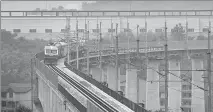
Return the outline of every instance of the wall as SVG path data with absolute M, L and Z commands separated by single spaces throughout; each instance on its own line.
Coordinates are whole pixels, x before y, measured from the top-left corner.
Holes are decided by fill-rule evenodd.
M 14 93 L 14 97 L 12 98 L 16 101 L 19 101 L 19 103 L 29 108 L 31 108 L 31 91 L 29 91 L 25 93 Z

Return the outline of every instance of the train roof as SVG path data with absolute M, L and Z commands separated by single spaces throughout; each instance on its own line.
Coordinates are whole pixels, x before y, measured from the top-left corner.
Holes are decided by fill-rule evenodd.
M 44 49 L 59 49 L 55 46 L 45 46 Z
M 66 46 L 68 44 L 64 42 L 55 42 L 55 46 L 58 46 L 56 47 L 61 46 Z

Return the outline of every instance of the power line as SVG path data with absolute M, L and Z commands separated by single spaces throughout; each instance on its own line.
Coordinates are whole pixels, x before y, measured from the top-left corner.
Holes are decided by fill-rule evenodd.
M 206 91 L 208 91 L 203 88 L 199 86 L 188 81 L 186 81 L 180 77 L 179 77 L 173 73 L 169 72 L 171 74 L 179 78 L 185 82 L 187 82 L 198 88 L 202 90 Z M 153 68 L 154 67 L 149 67 L 148 65 L 142 64 L 156 72 L 157 73 L 162 76 L 166 76 L 164 75 L 158 71 Z M 120 63 L 121 62 L 126 63 L 138 68 L 140 67 L 136 65 L 135 64 L 131 63 L 125 61 L 125 62 L 120 60 L 119 58 Z M 114 59 L 114 57 L 110 56 L 111 57 Z M 145 69 L 141 69 L 139 70 L 143 70 Z

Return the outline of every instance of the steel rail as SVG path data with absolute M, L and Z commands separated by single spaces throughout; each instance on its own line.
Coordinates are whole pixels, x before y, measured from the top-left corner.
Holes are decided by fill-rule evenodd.
M 91 101 L 95 104 L 102 110 L 105 112 L 118 112 L 118 110 L 117 110 L 113 107 L 104 101 L 96 95 L 90 91 L 85 87 L 80 84 L 76 81 L 70 77 L 65 73 L 55 66 L 53 65 L 49 66 L 51 67 L 53 71 L 54 71 L 65 80 L 80 92 Z

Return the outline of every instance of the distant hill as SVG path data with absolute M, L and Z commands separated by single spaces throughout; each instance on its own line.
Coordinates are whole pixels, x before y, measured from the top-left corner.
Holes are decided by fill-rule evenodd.
M 82 5 L 82 10 L 206 10 L 213 9 L 212 4 L 213 6 L 213 2 L 209 1 L 121 1 L 123 2 L 117 1 L 98 1 L 93 3 L 83 2 Z M 48 11 L 62 11 L 66 10 L 77 11 L 77 9 L 67 9 L 62 6 L 57 6 L 59 7 L 54 7 Z M 43 9 L 37 8 L 33 10 L 36 11 L 47 11 L 47 9 Z
M 64 10 L 71 11 L 77 11 L 77 9 L 66 9 L 62 6 L 58 6 L 57 8 L 55 7 L 54 7 L 50 10 L 37 8 L 33 10 L 35 11 L 66 11 Z

